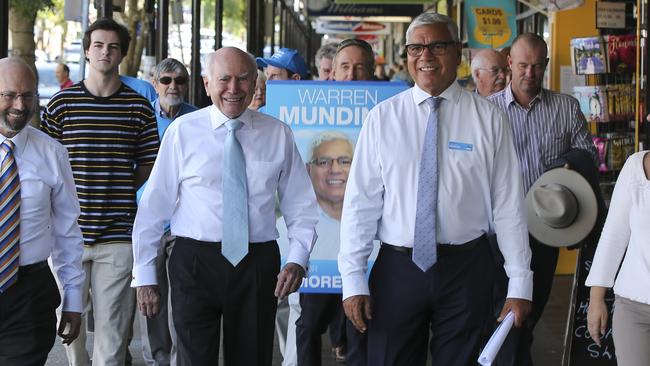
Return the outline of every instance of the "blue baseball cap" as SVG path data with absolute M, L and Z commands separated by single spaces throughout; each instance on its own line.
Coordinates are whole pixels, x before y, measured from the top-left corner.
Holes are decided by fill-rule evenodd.
M 296 73 L 300 75 L 302 79 L 306 79 L 308 75 L 308 69 L 304 59 L 299 54 L 297 50 L 288 48 L 282 48 L 277 51 L 269 58 L 265 58 L 257 57 L 256 60 L 258 67 L 265 68 L 269 65 L 289 70 L 293 73 Z

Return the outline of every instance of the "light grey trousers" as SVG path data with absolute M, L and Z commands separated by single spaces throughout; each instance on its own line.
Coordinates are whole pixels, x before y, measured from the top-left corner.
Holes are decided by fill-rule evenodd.
M 614 307 L 613 324 L 613 336 L 618 366 L 633 366 L 648 365 L 650 362 L 650 305 L 630 300 L 624 297 L 616 296 Z

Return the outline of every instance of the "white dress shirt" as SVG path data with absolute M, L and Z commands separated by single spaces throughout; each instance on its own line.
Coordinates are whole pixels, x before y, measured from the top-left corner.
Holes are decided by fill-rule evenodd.
M 523 206 L 523 196 L 521 178 L 507 118 L 496 106 L 476 94 L 464 90 L 455 82 L 440 95 L 444 99 L 438 110 L 438 202 L 436 219 L 437 239 L 439 243 L 462 244 L 477 238 L 486 233 L 496 232 L 499 239 L 499 247 L 505 259 L 505 269 L 509 279 L 508 297 L 532 299 L 532 273 L 529 266 L 531 256 Z M 367 259 L 373 247 L 372 240 L 376 237 L 383 242 L 408 247 L 413 247 L 419 169 L 426 127 L 431 109 L 424 100 L 432 96 L 416 86 L 376 105 L 369 113 L 362 128 L 355 152 L 346 188 L 342 218 L 339 266 L 343 282 L 343 297 L 370 294 L 366 280 Z
M 168 128 L 162 140 L 158 156 L 139 204 L 133 231 L 134 269 L 133 287 L 156 284 L 155 260 L 165 221 L 170 220 L 172 235 L 212 242 L 222 241 L 222 176 L 223 146 L 227 132 L 225 124 L 229 119 L 213 105 L 180 117 Z M 277 191 L 281 210 L 287 224 L 290 250 L 286 260 L 305 267 L 316 236 L 314 228 L 318 218 L 316 198 L 305 166 L 295 145 L 293 135 L 289 127 L 275 118 L 247 109 L 238 119 L 244 124 L 235 134 L 245 154 L 248 190 L 249 242 L 264 242 L 277 239 L 275 208 L 275 199 Z
M 51 255 L 54 269 L 63 287 L 63 311 L 82 312 L 82 303 L 81 288 L 84 278 L 84 273 L 82 269 L 83 238 L 77 222 L 80 212 L 74 179 L 65 147 L 42 132 L 28 125 L 10 140 L 15 144 L 14 154 L 18 168 L 21 193 L 20 218 L 20 250 L 19 261 L 22 266 L 44 261 Z M 5 151 L 0 149 L 0 162 L 6 156 Z M 0 135 L 1 143 L 7 139 Z
M 643 159 L 647 151 L 636 153 L 629 157 L 621 171 L 614 189 L 607 217 L 585 285 L 590 286 L 613 287 L 615 294 L 637 302 L 650 304 L 650 268 L 648 264 L 650 260 L 650 227 L 648 218 L 650 218 L 650 182 L 644 173 Z

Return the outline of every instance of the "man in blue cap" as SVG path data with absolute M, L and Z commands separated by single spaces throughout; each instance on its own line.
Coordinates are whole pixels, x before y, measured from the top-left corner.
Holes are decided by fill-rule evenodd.
M 309 71 L 306 62 L 297 50 L 288 48 L 281 48 L 269 58 L 264 58 L 258 57 L 256 60 L 258 67 L 264 69 L 268 81 L 269 80 L 304 80 L 308 78 Z

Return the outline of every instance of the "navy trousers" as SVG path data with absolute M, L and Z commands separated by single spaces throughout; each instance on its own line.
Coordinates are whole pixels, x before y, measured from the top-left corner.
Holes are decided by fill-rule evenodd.
M 427 342 L 431 333 L 429 348 L 434 366 L 463 366 L 476 365 L 486 322 L 491 321 L 491 306 L 494 266 L 487 238 L 483 236 L 462 246 L 438 245 L 438 259 L 435 265 L 426 272 L 422 272 L 412 261 L 411 253 L 395 250 L 383 244 L 371 273 L 369 285 L 373 311 L 368 330 L 368 365 L 379 366 L 425 365 L 427 357 Z

